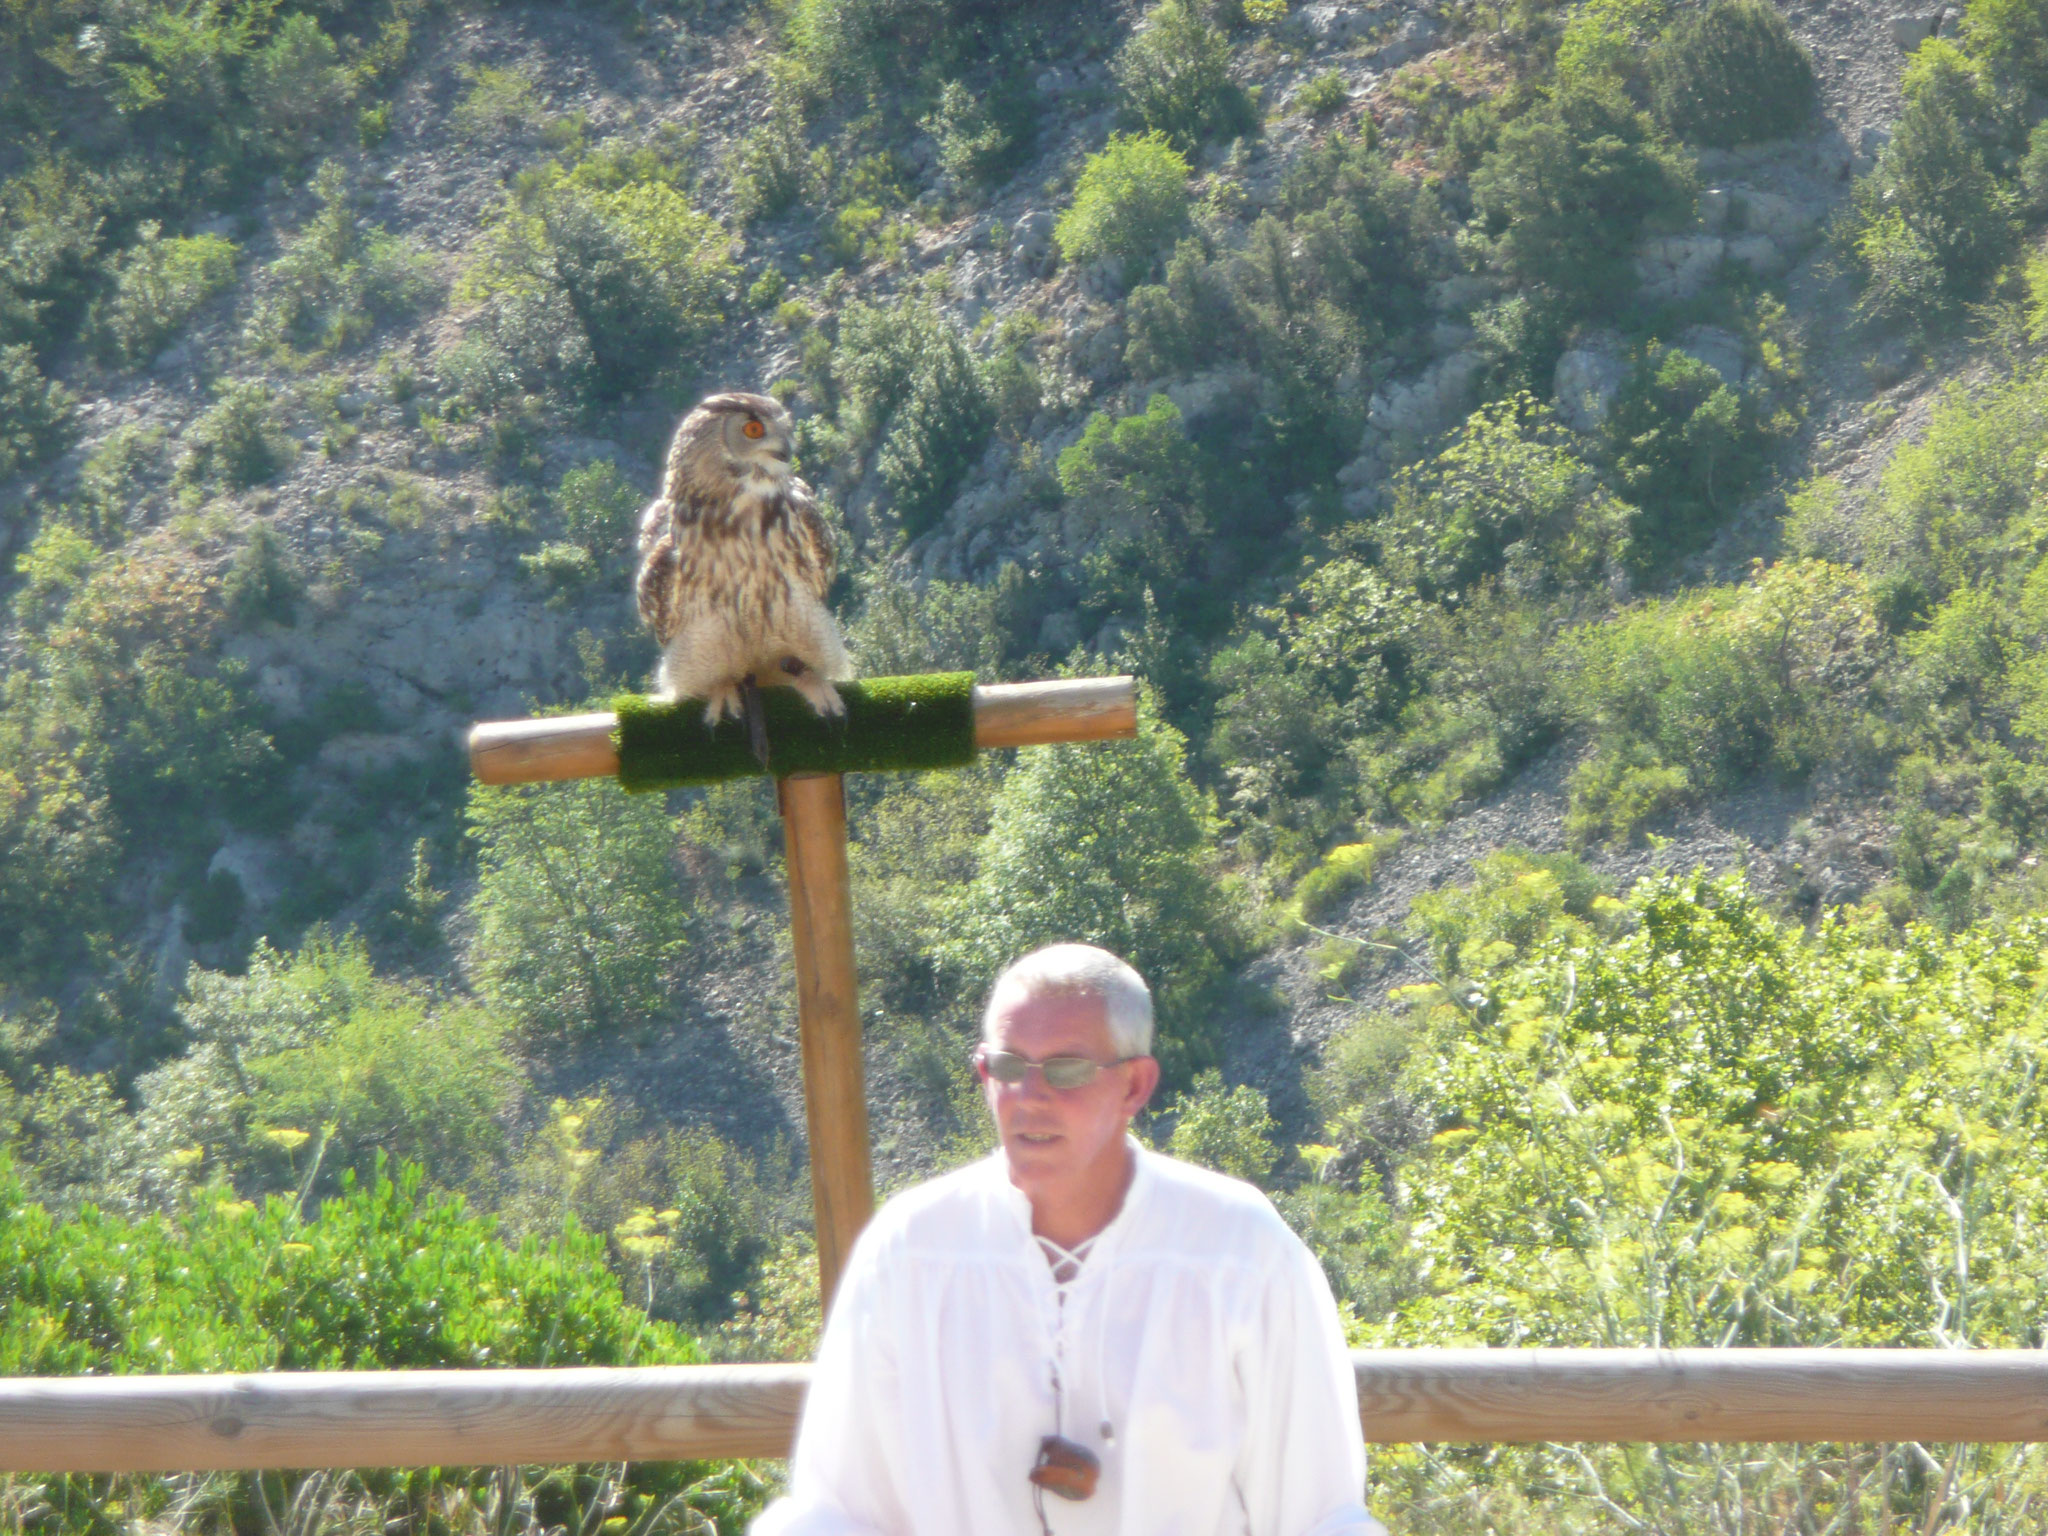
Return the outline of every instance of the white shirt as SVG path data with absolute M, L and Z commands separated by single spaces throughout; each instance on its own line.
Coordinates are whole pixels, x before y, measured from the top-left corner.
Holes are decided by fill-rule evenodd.
M 1029 1202 L 1009 1181 L 1002 1153 L 897 1196 L 880 1211 L 856 1243 L 828 1319 L 792 1460 L 790 1490 L 753 1525 L 754 1536 L 1042 1536 L 1028 1476 L 1043 1436 L 1060 1432 L 1101 1459 L 1098 1491 L 1084 1503 L 1043 1496 L 1044 1518 L 1060 1536 L 1386 1536 L 1363 1506 L 1365 1458 L 1353 1370 L 1329 1288 L 1316 1262 L 1262 1194 L 1248 1185 L 1145 1150 L 1132 1141 L 1136 1169 L 1122 1208 L 1063 1285 L 1032 1232 Z

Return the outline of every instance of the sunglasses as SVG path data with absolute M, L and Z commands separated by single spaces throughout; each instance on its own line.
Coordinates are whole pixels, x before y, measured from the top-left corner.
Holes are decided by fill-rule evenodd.
M 1122 1065 L 1140 1058 L 1129 1056 L 1105 1063 L 1078 1056 L 1055 1056 L 1038 1063 L 1020 1054 L 1006 1051 L 983 1049 L 977 1053 L 977 1060 L 983 1072 L 996 1082 L 1011 1085 L 1023 1082 L 1033 1067 L 1040 1069 L 1048 1086 L 1057 1090 L 1073 1090 L 1089 1085 L 1105 1068 Z

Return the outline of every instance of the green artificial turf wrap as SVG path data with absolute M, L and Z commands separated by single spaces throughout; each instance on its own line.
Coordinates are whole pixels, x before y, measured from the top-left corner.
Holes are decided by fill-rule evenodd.
M 974 755 L 973 673 L 962 672 L 868 679 L 835 684 L 848 712 L 841 720 L 820 719 L 793 689 L 777 686 L 762 689 L 771 774 L 917 770 L 965 765 Z M 631 792 L 651 791 L 761 774 L 762 770 L 749 750 L 744 722 L 730 717 L 707 729 L 701 700 L 665 701 L 625 694 L 614 700 L 620 783 Z

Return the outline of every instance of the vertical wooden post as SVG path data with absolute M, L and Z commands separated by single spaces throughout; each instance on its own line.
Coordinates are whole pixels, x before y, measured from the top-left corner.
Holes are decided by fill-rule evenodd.
M 807 774 L 780 779 L 777 796 L 784 821 L 802 1060 L 822 1302 L 828 1307 L 853 1242 L 873 1211 L 863 1059 L 852 929 L 843 779 L 838 774 Z

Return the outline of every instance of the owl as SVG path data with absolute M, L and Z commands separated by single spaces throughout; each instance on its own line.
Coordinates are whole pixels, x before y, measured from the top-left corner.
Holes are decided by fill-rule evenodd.
M 684 417 L 669 449 L 660 495 L 642 513 L 636 586 L 637 608 L 663 649 L 657 689 L 669 698 L 703 698 L 709 727 L 728 715 L 746 719 L 755 756 L 767 761 L 757 687 L 778 683 L 796 688 L 822 718 L 844 715 L 844 705 L 831 680 L 850 678 L 853 670 L 825 597 L 834 572 L 830 535 L 809 487 L 791 472 L 792 420 L 775 399 L 748 393 L 722 393 L 707 398 Z

